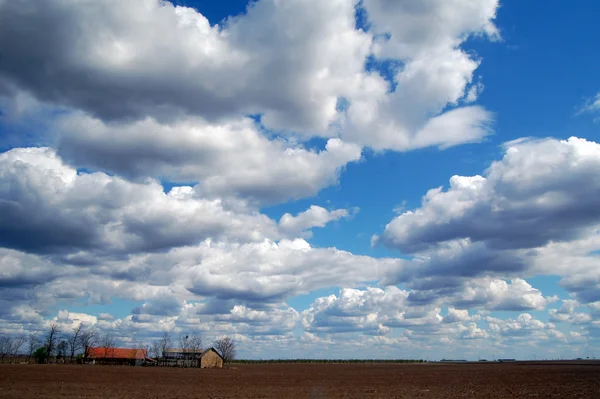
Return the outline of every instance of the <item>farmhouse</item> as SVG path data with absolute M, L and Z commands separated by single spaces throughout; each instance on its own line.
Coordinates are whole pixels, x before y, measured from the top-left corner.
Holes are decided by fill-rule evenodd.
M 89 349 L 87 359 L 94 364 L 128 365 L 140 366 L 145 363 L 147 356 L 147 352 L 145 349 L 129 348 L 98 347 Z
M 202 353 L 200 357 L 200 368 L 222 368 L 224 361 L 223 357 L 213 348 L 209 348 Z

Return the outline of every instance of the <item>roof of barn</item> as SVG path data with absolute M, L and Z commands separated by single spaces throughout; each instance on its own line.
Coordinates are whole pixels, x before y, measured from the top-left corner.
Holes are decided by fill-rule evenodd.
M 90 348 L 88 354 L 89 358 L 100 358 L 123 359 L 139 359 L 144 360 L 147 356 L 147 350 L 143 349 L 129 348 L 112 348 L 98 347 L 96 348 Z

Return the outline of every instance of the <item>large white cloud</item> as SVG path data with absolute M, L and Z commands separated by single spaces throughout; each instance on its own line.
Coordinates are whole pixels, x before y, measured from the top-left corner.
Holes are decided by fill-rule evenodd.
M 60 155 L 78 166 L 112 172 L 128 178 L 141 179 L 148 177 L 159 177 L 178 182 L 196 182 L 203 195 L 212 197 L 233 196 L 245 198 L 261 204 L 278 202 L 316 195 L 323 188 L 335 183 L 341 170 L 347 163 L 360 160 L 362 150 L 357 145 L 345 143 L 338 139 L 329 139 L 321 152 L 307 150 L 302 146 L 282 138 L 271 140 L 259 132 L 250 119 L 241 119 L 219 124 L 210 124 L 198 118 L 183 118 L 170 124 L 160 123 L 151 118 L 129 123 L 106 123 L 82 114 L 71 114 L 60 119 L 54 128 L 58 137 L 57 151 Z
M 287 2 L 261 1 L 249 8 L 246 16 L 228 20 L 224 26 L 212 26 L 202 14 L 190 8 L 175 6 L 167 2 L 142 0 L 132 1 L 125 5 L 109 0 L 91 3 L 62 0 L 42 3 L 27 1 L 2 3 L 2 38 L 13 37 L 36 44 L 27 52 L 20 51 L 10 42 L 0 42 L 1 48 L 13 48 L 3 71 L 4 80 L 34 92 L 42 98 L 84 108 L 106 119 L 151 114 L 166 116 L 178 111 L 195 113 L 211 118 L 244 113 L 264 113 L 265 120 L 275 127 L 325 130 L 335 114 L 337 96 L 357 90 L 368 77 L 361 73 L 364 60 L 370 50 L 370 35 L 354 29 L 354 1 L 297 1 Z M 22 29 L 23 24 L 35 24 L 39 28 L 33 31 Z M 40 69 L 22 68 L 29 63 L 45 66 Z
M 415 2 L 405 1 L 368 0 L 363 2 L 373 32 L 377 35 L 387 35 L 386 40 L 376 40 L 373 52 L 378 60 L 398 60 L 402 65 L 391 72 L 396 90 L 381 100 L 368 95 L 356 98 L 346 114 L 348 134 L 357 138 L 366 127 L 373 133 L 361 139 L 372 147 L 383 148 L 406 149 L 433 145 L 446 146 L 477 140 L 489 133 L 488 125 L 493 117 L 483 109 L 475 106 L 456 109 L 440 114 L 448 104 L 457 104 L 466 94 L 472 102 L 475 93 L 468 85 L 473 83 L 473 74 L 480 63 L 459 47 L 470 34 L 481 34 L 496 38 L 498 33 L 492 21 L 498 6 L 498 0 L 471 1 L 465 0 Z
M 595 200 L 600 194 L 600 182 L 597 172 L 600 168 L 600 144 L 573 137 L 567 140 L 520 140 L 506 144 L 506 153 L 503 159 L 492 164 L 482 176 L 452 176 L 449 189 L 433 188 L 425 195 L 419 208 L 404 212 L 389 223 L 381 237 L 375 237 L 375 241 L 415 256 L 412 260 L 382 274 L 384 284 L 407 282 L 413 291 L 411 300 L 426 303 L 477 283 L 473 278 L 517 278 L 510 286 L 498 285 L 507 294 L 497 297 L 496 308 L 511 310 L 540 309 L 556 299 L 544 297 L 520 278 L 543 274 L 557 275 L 563 277 L 559 284 L 583 303 L 598 301 L 600 297 L 596 264 L 600 247 L 600 209 Z M 477 289 L 471 293 L 475 301 L 465 306 L 476 306 Z
M 270 218 L 244 206 L 244 201 L 224 201 L 219 198 L 209 199 L 202 197 L 203 187 L 173 187 L 167 194 L 156 180 L 133 183 L 101 172 L 91 173 L 78 173 L 76 169 L 63 163 L 53 150 L 48 148 L 19 148 L 0 154 L 0 172 L 3 182 L 0 186 L 0 207 L 2 211 L 0 218 L 0 243 L 7 247 L 41 253 L 48 252 L 75 253 L 82 250 L 109 252 L 115 255 L 135 252 L 165 250 L 175 247 L 197 244 L 209 238 L 259 242 L 266 238 L 276 239 L 305 234 L 312 227 L 323 227 L 328 222 L 349 215 L 346 210 L 341 209 L 330 212 L 321 207 L 315 206 L 296 217 L 284 215 L 279 225 Z
M 329 333 L 362 332 L 366 334 L 384 335 L 390 333 L 394 327 L 411 331 L 420 330 L 432 334 L 446 334 L 468 339 L 485 338 L 488 334 L 473 322 L 482 320 L 480 315 L 470 316 L 468 309 L 501 310 L 540 310 L 555 299 L 542 297 L 540 291 L 533 288 L 524 280 L 516 280 L 509 283 L 499 280 L 484 280 L 472 282 L 460 292 L 436 295 L 434 300 L 426 302 L 411 300 L 416 291 L 407 291 L 391 286 L 384 289 L 371 287 L 364 290 L 356 289 L 342 289 L 338 295 L 317 298 L 307 310 L 303 312 L 303 323 L 309 331 L 320 334 Z M 444 306 L 448 306 L 446 316 L 441 315 Z M 472 322 L 458 327 L 449 324 Z
M 27 254 L 7 250 L 2 259 L 3 268 L 0 283 L 8 288 L 43 284 L 65 274 L 64 268 L 75 264 L 80 272 L 52 284 L 53 292 L 65 291 L 65 297 L 110 298 L 130 282 L 128 297 L 140 300 L 166 294 L 148 290 L 142 295 L 143 284 L 170 287 L 180 299 L 196 296 L 253 301 L 280 301 L 292 295 L 337 284 L 353 284 L 377 279 L 380 267 L 392 268 L 397 261 L 359 256 L 332 248 L 314 248 L 302 239 L 294 239 L 295 235 L 307 235 L 307 230 L 348 214 L 345 210 L 328 211 L 316 206 L 296 217 L 284 216 L 279 224 L 265 215 L 239 206 L 233 209 L 220 200 L 206 200 L 199 196 L 192 187 L 174 187 L 167 194 L 158 182 L 133 183 L 101 173 L 80 173 L 63 163 L 52 150 L 45 148 L 13 149 L 0 155 L 0 174 L 4 183 L 0 186 L 0 204 L 2 208 L 0 239 L 3 246 L 27 252 L 52 255 L 51 264 L 36 258 L 28 261 L 29 267 L 24 267 Z M 108 279 L 103 283 L 101 278 L 92 284 L 79 282 L 90 272 Z
M 84 250 L 109 252 L 114 255 L 142 251 L 168 250 L 173 247 L 196 244 L 208 238 L 226 237 L 234 240 L 249 241 L 260 241 L 266 236 L 277 236 L 277 226 L 270 218 L 257 213 L 238 213 L 228 209 L 220 199 L 208 200 L 196 197 L 193 187 L 176 187 L 166 194 L 158 182 L 150 180 L 144 183 L 134 183 L 99 172 L 93 173 L 79 173 L 73 168 L 64 164 L 54 151 L 48 148 L 14 149 L 0 155 L 0 174 L 3 182 L 0 186 L 0 241 L 3 246 L 35 252 L 73 252 Z
M 393 316 L 404 310 L 404 305 L 407 293 L 395 287 L 390 287 L 385 290 L 377 288 L 370 288 L 366 290 L 352 289 L 341 289 L 339 296 L 333 295 L 326 297 L 317 298 L 307 310 L 303 312 L 303 323 L 309 331 L 320 333 L 339 333 L 359 331 L 368 334 L 382 335 L 390 332 L 390 328 L 383 324 L 389 316 Z
M 435 1 L 426 1 L 417 3 L 409 1 L 363 0 L 365 8 L 374 31 L 379 34 L 386 33 L 391 34 L 391 40 L 386 40 L 379 50 L 379 55 L 386 58 L 406 58 L 423 60 L 419 57 L 426 57 L 428 49 L 437 49 L 440 53 L 458 46 L 464 39 L 465 34 L 477 33 L 486 34 L 492 37 L 498 37 L 499 33 L 492 21 L 499 5 L 498 0 L 484 0 L 475 2 L 467 0 Z M 404 41 L 394 40 L 394 37 L 406 39 Z M 447 23 L 434 23 L 442 20 Z M 429 67 L 437 63 L 428 63 Z M 460 88 L 455 94 L 460 94 Z
M 555 326 L 551 323 L 545 323 L 536 319 L 528 313 L 522 313 L 515 319 L 509 319 L 503 320 L 492 317 L 487 317 L 486 320 L 489 324 L 491 331 L 504 339 L 521 338 L 525 337 L 529 339 L 531 335 L 544 336 L 548 334 L 556 334 Z
M 571 240 L 600 222 L 600 209 L 594 199 L 600 194 L 600 180 L 597 172 L 600 167 L 600 144 L 573 137 L 562 141 L 552 139 L 523 141 L 507 144 L 506 154 L 502 161 L 494 162 L 483 176 L 453 176 L 450 180 L 450 188 L 445 191 L 440 187 L 429 191 L 423 199 L 421 207 L 413 211 L 407 211 L 388 224 L 381 239 L 386 244 L 407 252 L 418 252 L 446 241 L 469 238 L 472 242 L 484 242 L 491 248 L 529 248 L 542 246 L 551 241 Z
M 567 140 L 524 140 L 508 143 L 504 158 L 492 164 L 482 176 L 452 176 L 449 189 L 434 188 L 423 197 L 421 208 L 404 212 L 389 223 L 378 240 L 388 246 L 417 256 L 410 267 L 397 271 L 393 281 L 436 275 L 463 277 L 482 275 L 503 275 L 519 273 L 551 273 L 567 276 L 572 274 L 589 272 L 595 257 L 592 253 L 598 249 L 598 226 L 600 222 L 600 210 L 595 200 L 600 193 L 600 180 L 597 172 L 600 168 L 600 144 L 573 137 Z
M 553 322 L 568 322 L 572 324 L 586 324 L 590 322 L 593 318 L 591 314 L 582 312 L 576 312 L 576 309 L 582 306 L 575 300 L 571 299 L 567 299 L 562 301 L 561 307 L 557 309 L 549 309 L 550 320 Z
M 311 1 L 278 2 L 262 1 L 252 5 L 244 17 L 231 19 L 223 26 L 211 26 L 204 16 L 191 8 L 176 7 L 167 2 L 139 0 L 122 5 L 112 0 L 91 3 L 61 0 L 42 4 L 25 0 L 18 3 L 2 2 L 3 27 L 15 37 L 36 42 L 35 51 L 21 52 L 15 49 L 4 71 L 7 79 L 38 93 L 41 97 L 74 105 L 108 118 L 154 113 L 165 115 L 179 110 L 215 117 L 230 114 L 265 112 L 265 119 L 289 127 L 324 129 L 334 114 L 338 92 L 355 89 L 361 80 L 362 63 L 370 49 L 370 36 L 354 29 L 354 2 L 343 0 L 329 2 Z M 43 62 L 47 76 L 42 76 L 38 69 L 17 71 L 18 64 L 27 60 Z M 35 31 L 22 30 L 21 23 L 38 24 Z M 55 93 L 59 81 L 67 86 Z M 15 47 L 2 42 L 2 48 Z
M 371 258 L 332 248 L 315 248 L 295 235 L 307 236 L 309 229 L 346 216 L 349 212 L 341 209 L 329 211 L 315 205 L 297 216 L 284 215 L 279 223 L 245 205 L 243 201 L 232 202 L 204 198 L 191 186 L 174 187 L 166 194 L 159 183 L 153 180 L 135 183 L 100 172 L 80 172 L 64 163 L 50 148 L 19 148 L 0 154 L 0 205 L 3 210 L 0 217 L 0 239 L 2 244 L 0 284 L 6 288 L 0 300 L 15 303 L 6 309 L 28 302 L 45 309 L 63 301 L 85 300 L 89 303 L 107 303 L 114 297 L 146 302 L 135 314 L 159 314 L 177 312 L 178 304 L 185 300 L 214 298 L 218 301 L 212 307 L 231 306 L 240 303 L 258 306 L 270 303 L 280 303 L 291 296 L 338 284 L 350 285 L 378 279 L 380 269 L 392 269 L 397 260 Z
M 536 310 L 542 310 L 549 304 L 555 301 L 557 297 L 544 297 L 541 291 L 533 287 L 525 280 L 517 278 L 513 280 L 509 283 L 502 280 L 496 280 L 486 279 L 471 281 L 457 296 L 455 305 L 464 308 L 472 308 L 482 306 L 486 309 L 491 310 L 506 310 L 513 311 Z
M 156 0 L 135 0 L 123 5 L 112 0 L 85 2 L 66 0 L 43 2 L 23 0 L 17 2 L 0 2 L 0 44 L 4 61 L 0 69 L 0 85 L 6 93 L 30 92 L 41 100 L 84 110 L 103 119 L 157 118 L 170 120 L 184 114 L 195 114 L 213 121 L 248 114 L 261 114 L 264 125 L 271 129 L 330 137 L 339 135 L 357 143 L 380 148 L 407 149 L 432 145 L 446 146 L 477 140 L 489 133 L 490 114 L 479 107 L 469 107 L 440 114 L 448 104 L 455 106 L 468 92 L 479 62 L 459 47 L 470 34 L 497 35 L 493 22 L 498 0 L 470 1 L 432 1 L 419 7 L 406 0 L 395 4 L 379 1 L 363 2 L 373 31 L 356 30 L 355 10 L 359 0 L 298 0 L 283 2 L 264 0 L 253 3 L 245 15 L 228 19 L 222 26 L 212 25 L 199 11 Z M 389 93 L 388 83 L 377 71 L 368 71 L 365 65 L 371 59 L 381 62 L 391 59 L 404 65 L 393 74 L 397 89 Z M 388 34 L 388 40 L 380 41 L 381 34 Z M 23 26 L 37 26 L 34 31 Z
M 398 261 L 391 259 L 376 259 L 365 256 L 359 256 L 333 248 L 312 248 L 305 240 L 297 239 L 244 244 L 206 240 L 198 245 L 172 249 L 163 253 L 148 253 L 132 255 L 127 258 L 112 259 L 88 254 L 47 258 L 8 250 L 1 251 L 3 269 L 0 282 L 3 287 L 0 300 L 3 305 L 0 317 L 9 317 L 16 307 L 24 305 L 33 306 L 41 312 L 51 309 L 59 304 L 85 303 L 89 305 L 106 305 L 116 298 L 144 303 L 133 311 L 135 315 L 171 316 L 178 314 L 184 301 L 203 301 L 196 308 L 196 313 L 206 315 L 226 313 L 237 305 L 260 310 L 300 294 L 307 294 L 318 289 L 339 285 L 354 286 L 359 283 L 377 280 L 379 270 Z M 75 266 L 66 263 L 79 256 L 89 258 L 89 262 L 80 262 Z
M 203 261 L 187 265 L 187 288 L 197 295 L 218 297 L 224 299 L 239 299 L 259 302 L 280 301 L 288 297 L 317 289 L 340 285 L 352 285 L 378 279 L 379 270 L 397 263 L 395 259 L 376 259 L 366 256 L 360 256 L 333 248 L 312 248 L 303 238 L 294 240 L 283 240 L 278 243 L 268 241 L 258 244 L 231 245 L 227 244 L 208 244 L 193 249 Z
M 41 259 L 35 256 L 4 248 L 0 248 L 0 285 L 3 289 L 0 294 L 0 298 L 6 300 L 10 299 L 13 295 L 6 295 L 8 289 L 16 287 L 28 287 L 52 281 L 58 275 L 57 271 L 53 269 Z
M 598 256 L 593 256 L 592 260 L 595 262 L 595 266 L 587 271 L 575 272 L 563 278 L 560 283 L 562 287 L 575 294 L 578 300 L 584 303 L 600 301 L 600 272 L 597 267 Z

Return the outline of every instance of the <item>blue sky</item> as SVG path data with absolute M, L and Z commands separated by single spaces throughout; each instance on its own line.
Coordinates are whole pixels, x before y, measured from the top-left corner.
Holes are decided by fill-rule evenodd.
M 575 6 L 557 1 L 546 3 L 451 0 L 426 3 L 338 0 L 332 2 L 259 0 L 246 11 L 247 1 L 131 2 L 114 10 L 107 1 L 89 4 L 23 1 L 0 4 L 0 158 L 0 303 L 0 328 L 5 334 L 39 333 L 56 321 L 67 331 L 80 322 L 114 336 L 123 345 L 152 340 L 166 330 L 174 336 L 197 331 L 207 344 L 223 334 L 235 337 L 242 357 L 468 357 L 581 357 L 598 349 L 600 304 L 598 253 L 600 246 L 600 209 L 593 199 L 600 193 L 600 148 L 597 137 L 600 112 L 600 60 L 594 45 L 600 31 L 594 18 L 600 6 L 587 0 Z

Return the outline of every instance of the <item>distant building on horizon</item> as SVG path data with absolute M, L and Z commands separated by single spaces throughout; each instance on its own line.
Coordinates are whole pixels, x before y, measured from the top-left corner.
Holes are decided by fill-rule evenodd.
M 201 354 L 200 363 L 200 368 L 223 368 L 224 360 L 220 353 L 213 348 L 209 348 Z
M 165 351 L 162 359 L 167 365 L 189 367 L 199 367 L 199 363 L 201 356 L 204 351 L 203 349 L 192 349 L 172 348 Z
M 145 364 L 147 357 L 147 349 L 131 348 L 96 347 L 88 350 L 87 360 L 92 362 L 94 364 L 127 365 L 138 366 Z
M 196 350 L 190 349 L 173 348 L 166 351 L 163 356 L 163 360 L 166 365 L 174 366 L 187 367 L 214 368 L 222 368 L 224 363 L 223 357 L 212 347 L 205 350 L 201 349 Z

